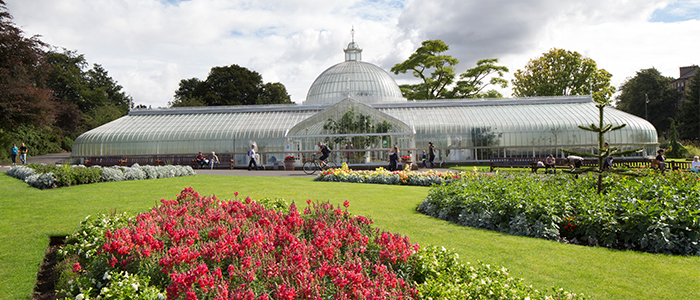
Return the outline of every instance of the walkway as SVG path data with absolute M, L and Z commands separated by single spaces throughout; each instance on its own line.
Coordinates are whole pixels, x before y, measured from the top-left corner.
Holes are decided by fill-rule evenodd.
M 293 171 L 275 170 L 266 169 L 268 170 L 249 171 L 246 169 L 216 169 L 212 170 L 206 169 L 194 169 L 198 175 L 226 175 L 249 176 L 259 176 L 282 177 L 304 177 L 315 176 L 319 173 L 312 175 L 306 175 L 300 168 Z M 59 153 L 55 154 L 51 154 L 32 157 L 28 157 L 27 162 L 29 163 L 33 163 L 56 164 L 57 162 L 68 161 L 70 157 L 70 153 Z M 11 166 L 4 164 L 0 167 L 0 171 L 7 171 Z M 439 172 L 444 172 L 450 170 L 446 168 L 436 168 L 432 170 Z M 429 169 L 422 168 L 417 171 L 422 172 L 428 171 Z

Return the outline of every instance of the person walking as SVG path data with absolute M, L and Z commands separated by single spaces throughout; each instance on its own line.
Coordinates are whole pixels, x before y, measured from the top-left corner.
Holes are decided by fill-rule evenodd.
M 434 168 L 434 160 L 436 155 L 436 151 L 434 146 L 432 142 L 429 142 L 429 148 L 428 150 L 429 162 L 431 166 L 431 168 Z
M 255 160 L 256 154 L 255 149 L 255 145 L 251 145 L 251 147 L 248 151 L 249 163 L 248 167 L 248 171 L 251 171 L 251 167 L 255 167 L 255 170 L 258 170 L 258 167 Z
M 427 168 L 426 164 L 427 160 L 427 155 L 425 150 L 422 150 L 421 157 L 423 168 Z
M 11 155 L 12 165 L 15 166 L 16 164 L 16 159 L 18 155 L 19 151 L 18 146 L 17 148 L 16 144 L 13 144 L 13 147 L 11 149 Z
M 26 143 L 22 143 L 20 148 L 19 149 L 19 153 L 20 159 L 22 163 L 22 164 L 26 164 L 26 158 L 28 150 L 28 149 L 25 144 Z

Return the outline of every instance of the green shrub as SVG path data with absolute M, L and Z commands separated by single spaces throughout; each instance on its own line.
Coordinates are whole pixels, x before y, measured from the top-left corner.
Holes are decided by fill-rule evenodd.
M 630 249 L 655 253 L 690 255 L 700 255 L 700 226 L 698 222 L 700 215 L 700 181 L 694 173 L 669 172 L 664 176 L 654 175 L 635 178 L 612 175 L 604 179 L 605 192 L 601 195 L 595 194 L 597 176 L 582 176 L 577 181 L 569 175 L 548 176 L 536 175 L 484 175 L 464 178 L 448 185 L 432 186 L 429 195 L 417 209 L 422 213 L 462 225 L 498 231 L 511 234 L 618 249 Z

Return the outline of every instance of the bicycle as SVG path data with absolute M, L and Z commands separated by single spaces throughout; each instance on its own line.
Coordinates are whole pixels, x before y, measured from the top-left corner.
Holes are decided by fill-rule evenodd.
M 304 163 L 302 168 L 304 172 L 308 175 L 312 175 L 313 174 L 318 170 L 324 170 L 332 168 L 335 169 L 337 168 L 337 164 L 335 162 L 331 161 L 326 161 L 326 164 L 324 168 L 321 168 L 319 161 L 319 159 L 314 156 L 311 160 L 309 160 Z

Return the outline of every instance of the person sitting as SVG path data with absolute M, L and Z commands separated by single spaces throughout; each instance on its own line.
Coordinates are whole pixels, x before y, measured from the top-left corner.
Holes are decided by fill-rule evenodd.
M 195 160 L 195 161 L 199 166 L 200 167 L 208 164 L 208 160 L 206 158 L 202 153 L 201 150 L 196 157 Z
M 656 160 L 661 171 L 662 174 L 665 171 L 666 167 L 666 165 L 664 153 L 664 149 L 659 149 L 657 152 Z
M 211 158 L 209 161 L 210 170 L 211 169 L 213 169 L 214 164 L 216 164 L 220 163 L 218 156 L 216 155 L 214 151 L 212 151 Z
M 700 157 L 698 156 L 694 156 L 693 160 L 691 163 L 691 168 L 690 170 L 695 173 L 700 173 Z
M 545 168 L 545 173 L 548 173 L 550 168 L 551 168 L 553 173 L 556 174 L 556 160 L 553 155 L 554 154 L 550 154 L 545 160 L 545 164 L 544 162 Z

